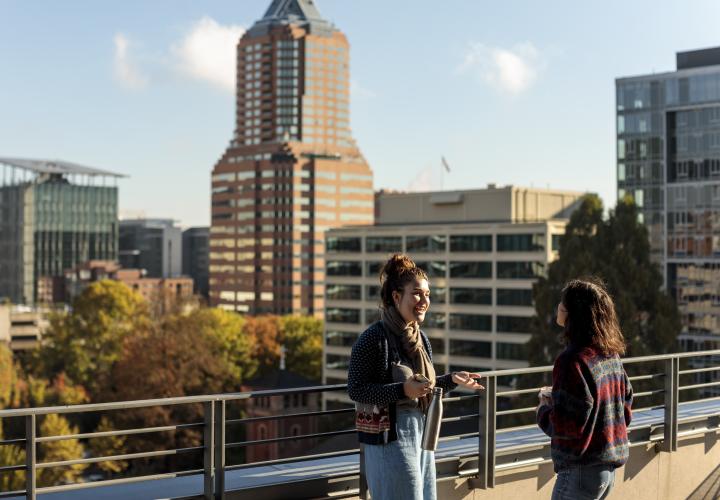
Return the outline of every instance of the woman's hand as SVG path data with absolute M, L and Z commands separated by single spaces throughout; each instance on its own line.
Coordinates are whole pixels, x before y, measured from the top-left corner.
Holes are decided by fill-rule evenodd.
M 403 382 L 403 387 L 405 395 L 410 399 L 416 399 L 424 396 L 430 393 L 431 389 L 430 385 L 430 381 L 426 379 L 423 382 L 412 377 Z
M 551 406 L 552 404 L 552 386 L 544 386 L 540 388 L 538 395 L 539 401 L 539 406 L 546 406 L 544 405 Z
M 478 383 L 474 380 L 481 377 L 480 373 L 476 373 L 464 371 L 459 371 L 457 372 L 452 372 L 452 378 L 453 382 L 459 385 L 469 389 L 484 389 L 484 387 Z

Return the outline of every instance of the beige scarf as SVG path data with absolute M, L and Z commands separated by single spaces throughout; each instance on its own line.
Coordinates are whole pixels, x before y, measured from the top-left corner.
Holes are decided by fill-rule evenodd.
M 415 373 L 422 374 L 430 380 L 431 388 L 435 386 L 435 380 L 436 376 L 434 368 L 427 352 L 424 346 L 420 332 L 418 323 L 414 321 L 407 323 L 402 317 L 395 307 L 381 308 L 381 318 L 385 327 L 397 337 L 399 338 L 407 357 L 411 360 L 413 369 Z M 431 393 L 426 396 L 419 398 L 418 402 L 422 411 L 426 412 L 431 400 Z

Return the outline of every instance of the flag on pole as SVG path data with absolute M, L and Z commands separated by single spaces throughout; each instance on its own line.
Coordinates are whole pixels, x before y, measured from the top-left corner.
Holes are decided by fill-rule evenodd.
M 444 156 L 441 156 L 441 158 L 442 164 L 445 170 L 449 173 L 451 170 Z

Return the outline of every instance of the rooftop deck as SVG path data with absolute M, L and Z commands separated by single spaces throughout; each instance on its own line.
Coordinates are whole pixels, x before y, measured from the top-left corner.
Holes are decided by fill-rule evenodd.
M 345 385 L 308 388 L 76 406 L 0 411 L 0 418 L 24 418 L 27 426 L 26 438 L 2 440 L 1 444 L 24 445 L 28 458 L 27 463 L 1 467 L 0 471 L 26 470 L 27 490 L 0 494 L 0 498 L 90 499 L 199 498 L 358 498 L 366 496 L 360 454 L 352 437 L 353 430 L 346 427 L 294 436 L 275 436 L 262 440 L 226 441 L 226 430 L 231 426 L 296 418 L 317 419 L 327 417 L 335 421 L 342 415 L 352 415 L 352 408 L 284 413 L 258 417 L 227 418 L 226 405 L 264 398 L 342 390 Z M 630 428 L 631 460 L 625 468 L 621 487 L 629 493 L 654 476 L 655 495 L 646 486 L 639 498 L 674 498 L 683 484 L 682 497 L 701 487 L 703 479 L 710 476 L 720 460 L 720 447 L 714 446 L 720 429 L 720 398 L 701 393 L 720 386 L 720 381 L 698 382 L 697 378 L 715 375 L 720 369 L 720 350 L 624 359 L 636 391 L 634 418 Z M 537 389 L 522 383 L 523 378 L 547 376 L 551 367 L 484 372 L 485 391 L 446 398 L 448 408 L 460 403 L 472 411 L 452 412 L 443 420 L 446 431 L 436 455 L 439 487 L 445 498 L 484 498 L 500 494 L 504 497 L 545 497 L 552 482 L 549 460 L 549 439 L 533 424 L 500 427 L 498 423 L 524 415 L 532 420 L 533 406 L 519 406 L 523 398 L 532 398 Z M 36 436 L 35 429 L 41 415 L 103 412 L 160 406 L 203 404 L 205 422 L 179 423 L 171 428 L 127 429 L 104 434 L 120 435 L 160 432 L 193 426 L 203 431 L 203 444 L 196 448 L 163 450 L 110 457 L 81 457 L 65 462 L 35 463 L 37 444 L 72 438 L 87 440 L 98 437 L 97 433 L 71 436 Z M 38 469 L 107 460 L 130 460 L 186 453 L 197 453 L 202 469 L 162 472 L 158 474 L 39 488 L 35 484 Z M 234 464 L 227 463 L 226 454 L 230 449 L 290 442 L 347 438 L 345 448 L 328 452 L 317 446 L 301 456 Z M 662 486 L 654 473 L 640 474 L 649 464 L 679 477 L 674 483 Z M 700 460 L 688 458 L 693 454 L 704 457 Z

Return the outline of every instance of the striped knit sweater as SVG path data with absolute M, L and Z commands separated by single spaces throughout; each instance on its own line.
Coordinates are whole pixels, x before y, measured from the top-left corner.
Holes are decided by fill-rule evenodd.
M 590 348 L 578 349 L 569 346 L 555 361 L 553 371 L 552 404 L 540 406 L 537 413 L 537 423 L 551 439 L 551 454 L 556 472 L 572 466 L 606 464 L 618 467 L 624 465 L 629 455 L 627 428 L 631 420 L 632 388 L 618 355 L 607 357 Z

